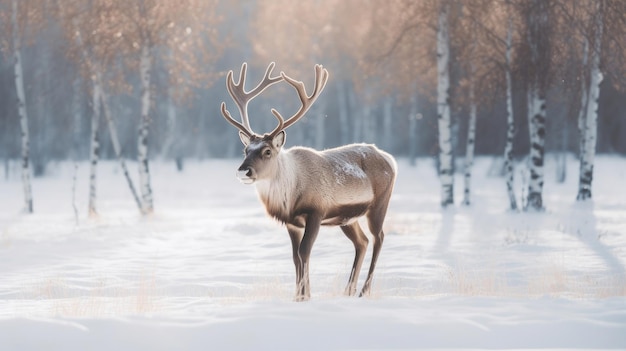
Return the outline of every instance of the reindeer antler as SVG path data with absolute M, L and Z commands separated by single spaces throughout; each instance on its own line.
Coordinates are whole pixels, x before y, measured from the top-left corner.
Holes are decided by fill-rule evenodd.
M 292 116 L 285 121 L 278 111 L 274 109 L 271 110 L 274 115 L 279 121 L 279 126 L 270 135 L 275 135 L 282 130 L 286 129 L 303 117 L 306 112 L 307 112 L 323 90 L 327 82 L 329 75 L 328 71 L 318 64 L 315 67 L 315 87 L 310 96 L 306 93 L 306 90 L 303 81 L 298 81 L 288 76 L 283 72 L 281 72 L 281 77 L 296 89 L 302 104 L 301 108 Z
M 248 102 L 258 95 L 268 87 L 284 79 L 283 75 L 276 77 L 269 77 L 272 73 L 275 63 L 273 62 L 268 65 L 263 80 L 253 89 L 247 92 L 246 92 L 244 87 L 247 68 L 247 63 L 244 62 L 242 65 L 238 82 L 236 84 L 233 78 L 233 72 L 231 69 L 227 75 L 227 90 L 239 109 L 242 120 L 242 123 L 235 121 L 231 116 L 225 105 L 225 102 L 222 102 L 221 111 L 225 119 L 234 126 L 249 137 L 255 134 L 251 129 L 247 112 L 247 108 Z

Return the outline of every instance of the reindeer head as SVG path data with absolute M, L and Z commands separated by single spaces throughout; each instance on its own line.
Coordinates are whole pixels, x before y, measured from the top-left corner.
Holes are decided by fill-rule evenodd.
M 308 110 L 324 88 L 328 78 L 328 71 L 320 65 L 315 66 L 316 79 L 314 92 L 309 96 L 306 92 L 303 82 L 292 79 L 283 72 L 277 77 L 270 77 L 275 64 L 271 62 L 267 69 L 264 78 L 255 88 L 248 92 L 244 90 L 245 79 L 247 64 L 243 62 L 240 74 L 239 82 L 235 83 L 232 70 L 227 73 L 227 88 L 231 96 L 238 107 L 242 120 L 242 124 L 232 118 L 223 101 L 221 105 L 221 111 L 225 119 L 239 130 L 239 136 L 245 147 L 245 158 L 237 173 L 238 178 L 245 184 L 251 184 L 258 180 L 272 178 L 277 167 L 277 159 L 286 139 L 285 129 L 297 122 Z M 276 109 L 271 109 L 272 113 L 278 121 L 278 126 L 270 133 L 262 135 L 253 132 L 250 126 L 247 111 L 247 105 L 249 101 L 258 95 L 268 87 L 282 80 L 284 80 L 296 89 L 302 104 L 301 108 L 291 117 L 285 120 Z

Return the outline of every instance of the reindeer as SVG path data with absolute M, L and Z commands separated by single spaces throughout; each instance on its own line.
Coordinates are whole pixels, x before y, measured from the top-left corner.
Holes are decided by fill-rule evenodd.
M 275 63 L 269 65 L 261 82 L 248 93 L 244 88 L 247 65 L 243 62 L 238 83 L 233 80 L 233 70 L 229 71 L 226 80 L 228 91 L 238 108 L 242 119 L 241 123 L 232 118 L 223 101 L 221 105 L 221 111 L 225 119 L 239 130 L 240 139 L 244 145 L 245 159 L 237 171 L 237 176 L 243 184 L 255 184 L 258 195 L 268 214 L 285 225 L 291 238 L 293 260 L 296 272 L 296 301 L 310 300 L 309 261 L 312 247 L 321 226 L 338 226 L 355 246 L 355 257 L 345 294 L 355 296 L 358 278 L 369 240 L 356 220 L 365 215 L 373 240 L 373 253 L 368 274 L 359 296 L 369 295 L 374 271 L 384 239 L 383 224 L 394 185 L 397 169 L 396 162 L 392 156 L 373 145 L 355 144 L 319 151 L 305 147 L 283 148 L 286 138 L 285 130 L 304 116 L 324 88 L 328 79 L 328 71 L 320 65 L 315 65 L 315 86 L 311 95 L 307 95 L 304 83 L 291 78 L 281 71 L 280 76 L 271 77 Z M 272 132 L 260 135 L 251 130 L 247 113 L 247 103 L 270 86 L 284 80 L 296 90 L 302 105 L 296 113 L 286 120 L 274 109 L 270 110 L 279 124 Z

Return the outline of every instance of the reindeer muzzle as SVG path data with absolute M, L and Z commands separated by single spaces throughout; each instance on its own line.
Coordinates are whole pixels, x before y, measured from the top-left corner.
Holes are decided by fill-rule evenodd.
M 241 166 L 237 171 L 237 179 L 244 184 L 250 184 L 254 183 L 256 179 L 256 175 L 253 169 L 249 167 L 245 167 Z

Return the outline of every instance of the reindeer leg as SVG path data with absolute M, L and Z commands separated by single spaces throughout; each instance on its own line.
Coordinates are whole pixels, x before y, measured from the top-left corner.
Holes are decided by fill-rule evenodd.
M 303 237 L 303 233 L 302 229 L 291 225 L 287 225 L 288 232 L 290 236 L 292 246 L 292 250 L 293 260 L 295 268 L 296 274 L 296 300 L 299 294 L 301 288 L 302 280 L 302 263 L 299 254 L 299 248 Z
M 345 289 L 345 294 L 349 296 L 355 295 L 358 278 L 359 274 L 369 241 L 367 237 L 363 232 L 357 221 L 356 221 L 351 224 L 340 227 L 346 236 L 353 242 L 355 249 L 355 257 L 348 283 Z
M 301 301 L 310 300 L 309 264 L 309 260 L 313 244 L 318 234 L 321 223 L 321 216 L 315 213 L 312 213 L 307 216 L 304 234 L 298 251 L 301 262 L 301 269 L 302 275 L 299 292 L 295 300 Z
M 371 285 L 376 264 L 384 239 L 384 232 L 381 230 L 378 234 L 373 236 L 374 243 L 373 244 L 373 253 L 367 277 L 361 292 L 359 296 L 368 296 L 370 293 Z
M 373 236 L 373 252 L 367 277 L 359 296 L 365 296 L 369 295 L 374 272 L 376 264 L 384 239 L 383 224 L 386 214 L 391 193 L 390 189 L 388 193 L 384 196 L 382 201 L 380 202 L 369 211 L 366 216 L 368 220 L 368 227 Z

